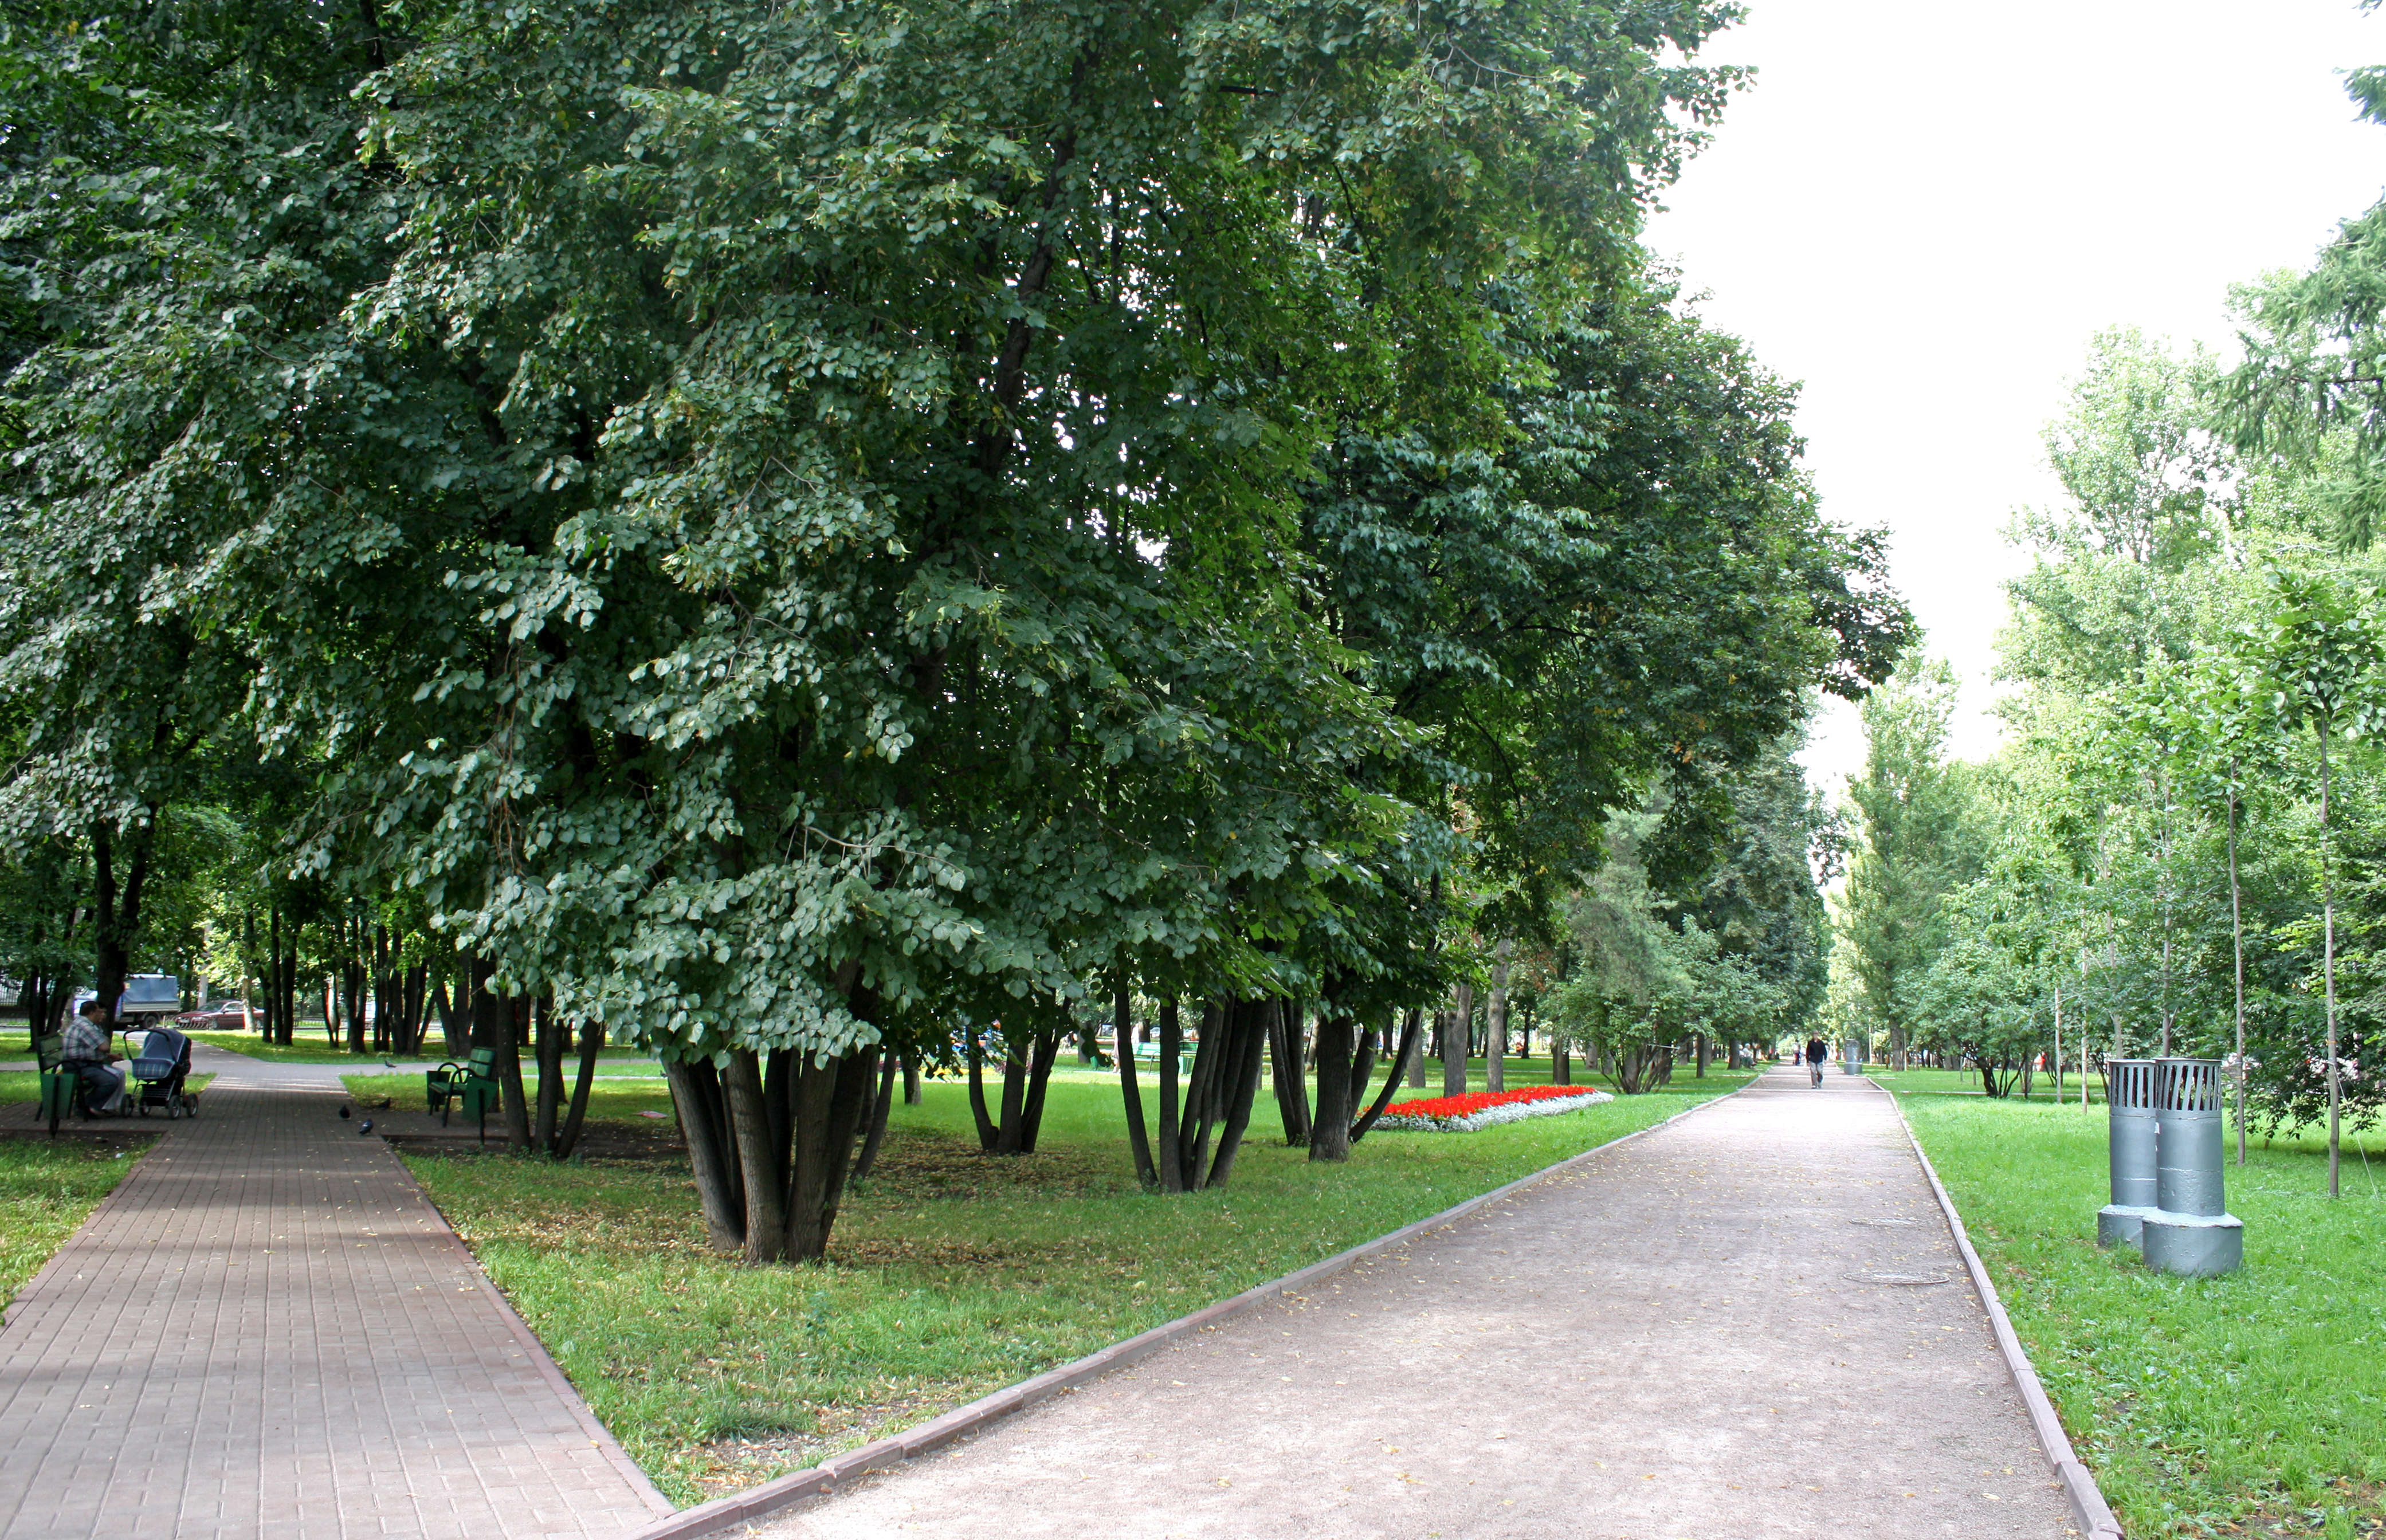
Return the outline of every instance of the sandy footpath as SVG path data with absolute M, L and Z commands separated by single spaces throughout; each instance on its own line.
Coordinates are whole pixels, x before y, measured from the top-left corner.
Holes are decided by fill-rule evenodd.
M 1801 1070 L 1776 1070 L 1753 1087 L 1276 1306 L 1261 1308 L 914 1464 L 852 1486 L 759 1529 L 780 1540 L 1067 1536 L 1203 1540 L 1276 1536 L 1739 1540 L 1781 1536 L 2061 1537 L 2074 1533 L 1944 1223 L 1885 1094 L 1834 1072 L 1816 1092 Z

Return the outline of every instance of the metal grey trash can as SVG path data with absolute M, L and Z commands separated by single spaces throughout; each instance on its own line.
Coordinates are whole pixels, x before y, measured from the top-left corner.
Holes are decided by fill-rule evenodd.
M 1851 1076 L 1862 1075 L 1865 1058 L 1864 1051 L 1865 1045 L 1862 1040 L 1850 1039 L 1842 1042 L 1841 1046 L 1843 1074 Z
M 2226 1212 L 2223 1154 L 2223 1088 L 2218 1060 L 2175 1058 L 2155 1060 L 2157 1208 L 2141 1219 L 2141 1250 L 2146 1265 L 2184 1276 L 2213 1276 L 2239 1270 L 2243 1262 L 2242 1221 Z
M 2108 1105 L 2110 1201 L 2098 1214 L 2098 1245 L 2140 1244 L 2142 1217 L 2157 1210 L 2156 1095 L 2154 1059 L 2106 1059 L 2103 1070 Z

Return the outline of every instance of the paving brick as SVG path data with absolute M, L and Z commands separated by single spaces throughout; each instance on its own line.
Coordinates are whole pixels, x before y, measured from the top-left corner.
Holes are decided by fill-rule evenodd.
M 345 1096 L 336 1068 L 269 1064 L 201 1045 L 195 1068 L 216 1074 L 197 1120 L 137 1124 L 163 1137 L 11 1304 L 0 1332 L 0 1540 L 415 1537 L 451 1540 L 513 1534 L 616 1537 L 672 1510 L 516 1332 L 518 1325 L 387 1146 L 335 1114 Z

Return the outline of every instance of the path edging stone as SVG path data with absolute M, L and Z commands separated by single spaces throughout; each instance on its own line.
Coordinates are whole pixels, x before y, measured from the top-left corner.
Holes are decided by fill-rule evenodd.
M 1898 1096 L 1874 1080 L 1872 1083 L 1890 1099 L 1948 1223 L 1976 1290 L 1984 1306 L 2010 1376 L 2028 1415 L 2041 1448 L 2086 1540 L 2125 1540 L 2123 1531 L 2090 1471 L 2079 1460 L 2008 1317 L 1998 1294 L 1953 1203 L 1905 1115 Z
M 810 1468 L 685 1509 L 634 1533 L 624 1540 L 697 1540 L 834 1493 L 839 1485 L 872 1472 L 892 1470 L 1040 1402 L 1125 1367 L 1193 1333 L 1208 1330 L 1268 1301 L 1288 1295 L 1567 1171 L 1616 1147 L 1725 1101 L 1764 1080 L 1762 1070 L 1741 1085 L 1367 1242 L 973 1401 L 906 1432 L 865 1445 Z

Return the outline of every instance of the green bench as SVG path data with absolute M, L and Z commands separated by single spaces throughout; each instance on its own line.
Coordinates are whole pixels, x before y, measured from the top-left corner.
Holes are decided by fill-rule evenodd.
M 48 1033 L 36 1036 L 33 1041 L 39 1066 L 39 1103 L 36 1112 L 36 1121 L 46 1121 L 50 1134 L 55 1135 L 63 1118 L 85 1111 L 84 1093 L 87 1085 L 78 1070 L 63 1068 L 63 1033 Z
M 477 1120 L 481 1140 L 485 1143 L 485 1121 L 489 1111 L 500 1106 L 500 1086 L 494 1074 L 495 1049 L 489 1048 L 473 1049 L 461 1065 L 450 1061 L 426 1072 L 427 1111 L 439 1117 L 443 1127 L 447 1126 L 450 1110 L 459 1106 L 464 1116 Z

